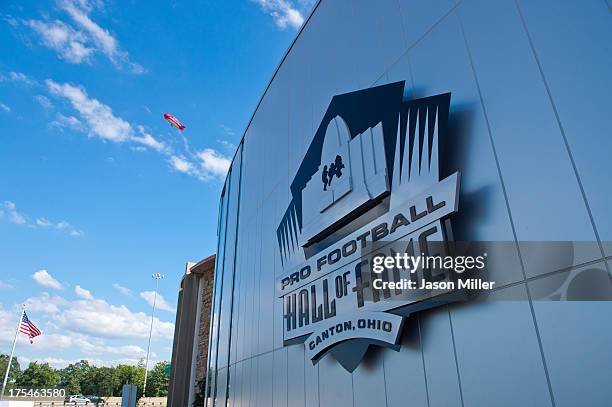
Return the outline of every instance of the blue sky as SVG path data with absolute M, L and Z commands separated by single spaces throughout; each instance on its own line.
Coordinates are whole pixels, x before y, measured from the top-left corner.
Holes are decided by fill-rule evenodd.
M 59 367 L 84 357 L 99 365 L 136 362 L 146 350 L 153 272 L 165 273 L 166 279 L 160 283 L 161 309 L 157 312 L 152 347 L 152 361 L 170 358 L 178 287 L 186 261 L 198 261 L 215 251 L 217 207 L 222 182 L 233 151 L 270 77 L 312 6 L 312 1 L 256 0 L 149 2 L 90 0 L 63 0 L 55 1 L 2 1 L 0 12 L 0 352 L 9 353 L 20 304 L 27 301 L 29 318 L 45 332 L 32 346 L 22 336 L 15 351 L 22 363 L 41 359 Z M 167 124 L 161 114 L 171 112 L 188 127 L 182 134 Z

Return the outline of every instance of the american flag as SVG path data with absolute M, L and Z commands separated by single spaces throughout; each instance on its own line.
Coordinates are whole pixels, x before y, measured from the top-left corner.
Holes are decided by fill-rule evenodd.
M 24 334 L 28 335 L 29 339 L 30 339 L 30 343 L 33 343 L 32 339 L 42 334 L 41 330 L 32 322 L 28 318 L 26 313 L 24 311 L 22 319 L 19 326 L 19 331 Z

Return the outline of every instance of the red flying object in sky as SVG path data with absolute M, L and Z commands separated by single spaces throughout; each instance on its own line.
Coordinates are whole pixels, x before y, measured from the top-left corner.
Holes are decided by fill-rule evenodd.
M 186 127 L 175 117 L 171 114 L 167 113 L 164 113 L 164 118 L 174 127 L 178 129 L 182 132 Z

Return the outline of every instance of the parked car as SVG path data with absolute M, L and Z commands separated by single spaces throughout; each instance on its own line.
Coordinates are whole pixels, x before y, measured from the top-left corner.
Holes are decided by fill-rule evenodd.
M 74 403 L 78 405 L 83 404 L 91 403 L 91 400 L 88 398 L 82 395 L 70 395 L 68 398 L 68 402 L 70 403 Z
M 94 395 L 86 395 L 88 396 L 84 396 L 89 399 L 91 403 L 97 405 L 101 403 L 104 403 L 104 399 L 101 397 Z

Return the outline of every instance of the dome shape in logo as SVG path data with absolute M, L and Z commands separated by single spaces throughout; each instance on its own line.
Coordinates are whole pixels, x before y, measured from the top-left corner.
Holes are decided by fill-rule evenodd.
M 321 153 L 321 164 L 316 174 L 311 178 L 303 192 L 304 206 L 303 212 L 304 224 L 301 245 L 307 245 L 309 241 L 337 221 L 362 205 L 388 191 L 388 185 L 382 126 L 381 122 L 352 138 L 348 127 L 342 116 L 335 116 L 328 123 Z

